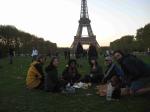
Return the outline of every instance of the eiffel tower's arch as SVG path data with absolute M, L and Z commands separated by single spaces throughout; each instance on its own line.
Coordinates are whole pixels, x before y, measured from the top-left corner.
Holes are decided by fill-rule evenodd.
M 71 46 L 72 49 L 75 50 L 79 42 L 83 45 L 88 45 L 92 44 L 96 46 L 98 48 L 100 48 L 100 46 L 97 41 L 96 39 L 96 35 L 94 35 L 91 27 L 91 20 L 89 18 L 88 12 L 87 1 L 85 0 L 81 0 L 81 8 L 80 17 L 79 24 L 76 36 L 74 36 L 74 40 Z M 88 29 L 87 30 L 87 34 L 89 34 L 85 36 L 84 34 L 84 36 L 82 35 L 83 29 L 84 28 Z

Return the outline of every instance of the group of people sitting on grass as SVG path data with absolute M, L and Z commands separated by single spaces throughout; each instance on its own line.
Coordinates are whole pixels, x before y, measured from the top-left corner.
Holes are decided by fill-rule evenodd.
M 112 55 L 108 56 L 105 57 L 106 69 L 104 73 L 103 72 L 102 68 L 98 63 L 96 58 L 92 56 L 89 60 L 90 68 L 90 73 L 86 75 L 82 76 L 79 72 L 77 68 L 77 63 L 75 59 L 70 59 L 67 66 L 66 67 L 62 73 L 61 78 L 58 74 L 58 70 L 57 70 L 59 63 L 59 59 L 56 57 L 52 57 L 51 61 L 47 67 L 45 69 L 45 74 L 43 70 L 43 65 L 45 61 L 45 57 L 41 56 L 38 56 L 36 61 L 33 62 L 29 68 L 27 75 L 26 81 L 26 85 L 28 89 L 42 89 L 48 92 L 62 92 L 69 83 L 71 87 L 72 86 L 76 83 L 82 82 L 83 83 L 90 83 L 94 85 L 100 85 L 96 87 L 98 88 L 98 95 L 99 93 L 102 97 L 103 96 L 107 95 L 108 85 L 108 84 L 112 86 L 113 87 L 112 98 L 116 99 L 120 98 L 121 95 L 130 95 L 138 93 L 144 93 L 150 91 L 149 83 L 150 69 L 149 65 L 148 65 L 141 60 L 135 56 L 130 54 L 126 55 L 122 52 L 119 50 L 114 52 Z M 144 85 L 149 85 L 147 87 Z

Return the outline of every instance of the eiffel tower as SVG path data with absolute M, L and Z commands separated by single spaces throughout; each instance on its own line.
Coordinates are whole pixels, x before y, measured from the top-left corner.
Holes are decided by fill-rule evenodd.
M 90 24 L 91 22 L 89 18 L 88 12 L 87 1 L 85 0 L 81 0 L 81 8 L 80 17 L 79 24 L 76 36 L 74 36 L 74 40 L 71 46 L 71 48 L 75 50 L 79 42 L 80 43 L 83 45 L 84 44 L 90 45 L 90 44 L 94 45 L 98 48 L 100 48 L 100 47 L 97 41 L 96 40 L 96 36 L 94 35 Z M 84 27 L 88 28 L 87 29 L 88 35 L 84 36 L 83 38 L 82 33 Z

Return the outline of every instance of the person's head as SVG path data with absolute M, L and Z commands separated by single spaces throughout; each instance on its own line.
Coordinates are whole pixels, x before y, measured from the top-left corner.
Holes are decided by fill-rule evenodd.
M 119 61 L 121 59 L 123 59 L 121 58 L 125 55 L 124 54 L 122 51 L 118 50 L 116 50 L 115 52 L 114 50 L 113 56 L 115 60 Z
M 112 64 L 113 60 L 111 56 L 107 56 L 106 58 L 105 56 L 105 61 L 106 65 L 108 65 Z
M 68 66 L 73 68 L 76 67 L 76 60 L 74 59 L 70 59 L 68 63 Z
M 53 67 L 57 67 L 59 63 L 58 57 L 54 57 L 51 59 L 50 66 Z
M 45 56 L 41 55 L 40 55 L 37 57 L 37 61 L 43 64 L 46 60 Z

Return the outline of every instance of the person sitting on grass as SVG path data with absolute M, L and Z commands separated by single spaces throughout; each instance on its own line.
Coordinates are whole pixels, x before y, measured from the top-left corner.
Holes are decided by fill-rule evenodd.
M 94 57 L 90 58 L 89 65 L 90 63 L 90 71 L 89 75 L 85 75 L 85 76 L 82 80 L 82 82 L 89 83 L 90 82 L 94 84 L 99 83 L 102 81 L 103 75 L 103 71 L 101 66 L 99 66 L 97 61 L 96 58 L 92 58 Z
M 110 81 L 113 76 L 117 76 L 120 80 L 123 80 L 124 76 L 124 74 L 123 70 L 119 67 L 113 62 L 113 58 L 110 56 L 109 56 L 105 57 L 106 70 L 104 74 L 104 76 L 102 82 L 102 83 L 106 83 Z
M 62 78 L 66 83 L 70 83 L 72 85 L 75 83 L 79 82 L 81 76 L 78 71 L 76 66 L 77 66 L 76 60 L 75 59 L 71 59 L 70 61 L 69 59 L 68 66 L 67 65 L 62 74 Z
M 124 74 L 124 73 L 121 68 L 120 68 L 113 62 L 113 58 L 110 56 L 106 56 L 108 57 L 105 57 L 106 70 L 105 71 L 104 76 L 102 80 L 102 82 L 99 87 L 101 88 L 98 88 L 99 93 L 98 94 L 102 95 L 100 96 L 105 96 L 107 93 L 106 89 L 107 91 L 107 88 L 108 84 L 111 83 L 111 85 L 114 89 L 113 93 L 112 91 L 112 97 L 110 98 L 115 99 L 119 99 L 121 95 L 121 87 Z M 102 89 L 104 90 L 101 90 Z
M 111 56 L 107 56 L 106 58 L 105 56 L 105 62 L 107 66 L 107 68 L 105 72 L 105 74 L 102 82 L 104 83 L 108 83 L 110 82 L 112 86 L 113 88 L 114 86 L 114 91 L 112 93 L 112 99 L 119 99 L 121 95 L 121 87 L 123 84 L 124 74 L 123 70 L 116 65 L 113 61 L 112 57 Z
M 101 82 L 106 83 L 108 82 L 106 81 L 112 80 L 110 79 L 114 76 L 116 76 L 121 79 L 123 78 L 124 74 L 123 70 L 119 67 L 113 62 L 113 58 L 111 56 L 107 56 L 106 58 L 105 56 L 105 63 L 107 68 L 106 69 L 105 73 L 104 74 L 103 81 Z
M 59 63 L 59 61 L 57 57 L 53 57 L 51 60 L 50 64 L 45 68 L 46 75 L 45 76 L 45 80 L 44 84 L 45 82 L 44 87 L 45 91 L 50 92 L 56 93 L 57 92 L 61 92 L 61 89 L 64 88 L 65 85 L 62 80 L 60 80 L 58 76 L 58 72 L 57 68 Z
M 139 59 L 135 56 L 128 54 L 129 55 L 125 55 L 122 51 L 118 50 L 114 52 L 113 55 L 117 62 L 119 63 L 125 74 L 126 79 L 128 88 L 129 88 L 128 91 L 130 91 L 126 94 L 140 94 L 145 93 L 149 91 L 150 91 L 150 87 L 145 88 L 146 84 L 148 84 L 150 80 L 150 67 L 141 60 Z
M 30 66 L 28 70 L 26 81 L 26 85 L 28 89 L 39 89 L 37 88 L 42 89 L 43 88 L 44 76 L 43 69 L 43 65 L 45 61 L 45 57 L 41 55 L 39 56 L 38 56 L 36 61 L 32 62 L 32 64 Z

